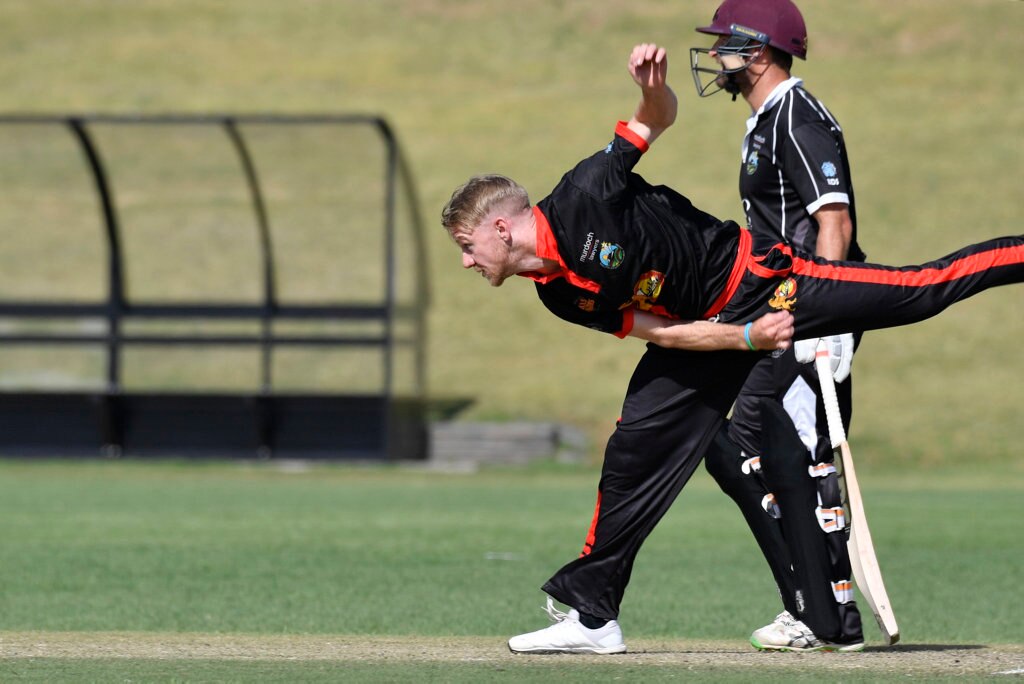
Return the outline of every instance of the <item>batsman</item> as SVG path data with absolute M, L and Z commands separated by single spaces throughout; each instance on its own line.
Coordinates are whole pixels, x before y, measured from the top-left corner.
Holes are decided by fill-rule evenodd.
M 784 608 L 772 622 L 752 632 L 750 641 L 758 650 L 810 650 L 826 642 L 842 644 L 843 651 L 858 651 L 864 646 L 861 616 L 854 599 L 847 526 L 818 377 L 812 361 L 817 340 L 799 340 L 789 352 L 764 358 L 751 372 L 734 406 L 731 419 L 704 459 L 708 471 L 740 508 L 774 576 Z M 853 184 L 842 127 L 827 107 L 790 74 L 794 58 L 807 59 L 808 37 L 804 19 L 792 0 L 725 0 L 716 10 L 710 23 L 695 29 L 715 40 L 711 48 L 691 48 L 691 69 L 700 97 L 722 92 L 742 97 L 751 109 L 741 149 L 739 188 L 748 226 L 756 248 L 782 243 L 826 259 L 864 262 L 865 256 L 858 243 Z M 852 408 L 851 361 L 862 334 L 857 330 L 826 338 L 844 429 L 849 430 Z M 781 404 L 786 412 L 762 412 L 765 399 Z M 762 425 L 762 416 L 780 418 L 782 424 Z

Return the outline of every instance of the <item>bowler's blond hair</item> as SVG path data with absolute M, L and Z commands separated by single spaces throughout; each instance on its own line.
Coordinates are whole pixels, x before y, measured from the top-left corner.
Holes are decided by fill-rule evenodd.
M 491 211 L 500 206 L 507 204 L 510 211 L 519 212 L 531 208 L 527 191 L 520 185 L 511 179 L 501 175 L 491 174 L 475 176 L 456 189 L 442 210 L 441 215 L 442 224 L 452 236 L 469 233 L 486 218 Z

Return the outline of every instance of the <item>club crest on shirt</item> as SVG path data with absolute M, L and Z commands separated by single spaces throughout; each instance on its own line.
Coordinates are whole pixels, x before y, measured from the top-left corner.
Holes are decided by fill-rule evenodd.
M 779 310 L 793 311 L 797 300 L 795 296 L 797 288 L 796 281 L 792 278 L 788 278 L 776 287 L 773 297 L 769 301 L 769 306 L 774 309 Z
M 650 310 L 657 300 L 660 295 L 665 279 L 664 273 L 655 271 L 648 271 L 641 276 L 634 286 L 632 300 L 621 308 L 625 308 L 631 304 L 644 311 Z
M 600 250 L 600 262 L 602 266 L 608 269 L 616 269 L 622 264 L 624 257 L 624 252 L 620 245 L 614 243 L 602 242 Z
M 596 302 L 594 299 L 581 297 L 576 300 L 576 306 L 580 309 L 585 312 L 593 312 L 596 306 Z
M 757 151 L 755 150 L 750 153 L 747 159 L 746 166 L 746 173 L 749 175 L 753 175 L 757 170 L 759 162 Z

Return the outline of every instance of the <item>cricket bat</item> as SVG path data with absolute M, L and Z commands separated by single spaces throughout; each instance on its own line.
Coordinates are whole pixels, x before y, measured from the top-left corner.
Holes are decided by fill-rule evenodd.
M 848 548 L 855 581 L 871 609 L 887 644 L 892 645 L 898 642 L 900 637 L 899 630 L 884 584 L 867 521 L 860 489 L 851 453 L 843 426 L 831 368 L 829 352 L 825 341 L 819 341 L 815 359 L 832 447 L 840 456 L 848 503 L 850 532 L 848 540 Z

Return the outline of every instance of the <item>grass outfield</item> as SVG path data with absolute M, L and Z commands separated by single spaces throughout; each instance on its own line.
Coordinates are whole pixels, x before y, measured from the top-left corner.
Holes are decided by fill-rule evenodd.
M 551 662 L 508 658 L 502 641 L 509 635 L 543 626 L 541 582 L 577 553 L 592 509 L 595 471 L 550 465 L 458 475 L 397 468 L 165 462 L 105 462 L 0 462 L 0 517 L 3 521 L 0 620 L 0 678 L 83 679 L 263 679 L 329 681 L 339 663 L 368 679 L 391 671 L 396 679 L 418 676 L 467 681 L 512 670 L 526 677 L 550 675 Z M 1024 644 L 1024 627 L 1019 618 L 1019 570 L 1024 560 L 1018 525 L 1024 511 L 1019 483 L 1006 482 L 998 470 L 939 471 L 883 480 L 864 475 L 874 538 L 904 638 L 899 651 L 885 650 L 872 622 L 865 630 L 874 665 L 908 673 L 931 662 L 930 676 L 955 675 L 958 667 L 1024 667 L 1024 655 L 1007 644 Z M 735 677 L 767 663 L 785 680 L 790 662 L 769 656 L 751 662 L 743 637 L 778 611 L 769 575 L 738 514 L 702 472 L 643 547 L 620 618 L 637 659 L 616 661 L 623 671 L 641 665 L 655 677 L 688 668 L 736 665 Z M 584 660 L 554 658 L 553 667 L 570 673 L 607 667 Z M 858 655 L 807 662 L 814 667 L 848 667 Z

